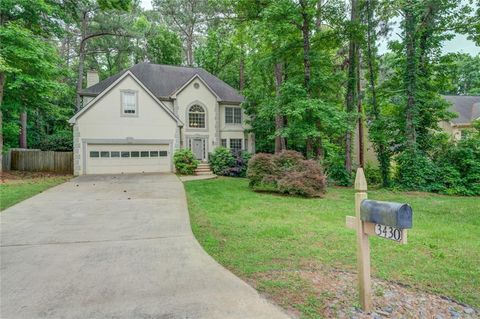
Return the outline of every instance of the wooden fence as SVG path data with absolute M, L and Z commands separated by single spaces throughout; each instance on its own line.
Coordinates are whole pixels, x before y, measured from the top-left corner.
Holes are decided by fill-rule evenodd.
M 29 150 L 20 150 L 16 149 L 10 151 L 9 158 L 10 170 L 31 171 L 53 172 L 58 173 L 73 174 L 73 152 L 57 152 L 51 151 Z

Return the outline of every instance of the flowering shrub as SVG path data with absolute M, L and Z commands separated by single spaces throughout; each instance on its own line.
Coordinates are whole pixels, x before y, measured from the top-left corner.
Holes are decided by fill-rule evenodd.
M 212 169 L 215 174 L 219 175 L 235 177 L 245 177 L 249 161 L 251 157 L 250 153 L 242 151 L 238 152 L 234 155 L 229 149 L 222 147 L 217 147 L 209 156 L 209 162 Z

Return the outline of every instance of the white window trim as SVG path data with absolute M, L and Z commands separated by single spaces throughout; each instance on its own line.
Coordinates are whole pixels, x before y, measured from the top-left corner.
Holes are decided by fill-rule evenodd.
M 226 106 L 225 109 L 224 119 L 225 125 L 242 125 L 243 121 L 243 112 L 241 107 L 230 106 Z M 232 123 L 227 122 L 227 109 L 232 109 Z M 235 123 L 235 109 L 241 110 L 240 111 L 240 121 L 239 123 Z
M 122 117 L 138 117 L 139 115 L 138 95 L 138 91 L 134 90 L 120 90 L 121 100 L 121 105 L 120 112 Z M 128 93 L 132 94 L 132 92 L 135 96 L 135 104 L 136 102 L 135 109 L 135 113 L 132 114 L 124 112 L 124 105 L 125 107 L 124 100 L 124 93 Z

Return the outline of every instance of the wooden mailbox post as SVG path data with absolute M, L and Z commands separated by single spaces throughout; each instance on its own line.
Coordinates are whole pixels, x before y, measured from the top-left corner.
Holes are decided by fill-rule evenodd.
M 371 286 L 369 236 L 376 236 L 396 241 L 402 244 L 406 244 L 407 240 L 407 229 L 412 227 L 412 208 L 407 204 L 388 202 L 375 201 L 367 199 L 367 184 L 364 173 L 363 168 L 358 168 L 355 181 L 355 216 L 346 216 L 346 225 L 348 228 L 355 229 L 357 233 L 357 257 L 359 284 L 359 295 L 361 305 L 364 311 L 368 312 L 372 311 Z

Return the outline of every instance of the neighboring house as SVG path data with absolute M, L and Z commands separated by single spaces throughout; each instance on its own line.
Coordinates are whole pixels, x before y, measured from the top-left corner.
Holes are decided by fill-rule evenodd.
M 450 104 L 449 111 L 458 115 L 456 117 L 448 122 L 444 121 L 440 122 L 439 124 L 442 129 L 443 130 L 451 135 L 454 139 L 458 140 L 461 138 L 462 130 L 471 128 L 473 121 L 480 119 L 480 96 L 443 96 Z
M 235 89 L 203 69 L 197 68 L 141 63 L 99 82 L 97 73 L 89 72 L 87 76 L 87 88 L 80 92 L 85 106 L 68 121 L 74 126 L 74 171 L 75 175 L 118 173 L 149 172 L 173 172 L 173 154 L 176 149 L 187 148 L 192 150 L 198 160 L 207 161 L 209 152 L 219 146 L 224 146 L 235 151 L 242 150 L 254 151 L 254 135 L 246 133 L 245 115 L 241 105 L 243 98 Z
M 448 122 L 446 121 L 441 121 L 438 126 L 445 132 L 450 134 L 455 140 L 460 140 L 462 135 L 462 130 L 472 128 L 473 121 L 480 120 L 480 96 L 443 96 L 450 104 L 449 111 L 458 115 Z M 364 153 L 365 163 L 378 168 L 378 161 L 373 146 L 368 137 L 368 129 L 365 125 L 364 132 Z M 358 156 L 359 152 L 358 129 L 358 125 L 355 130 L 353 155 L 354 157 L 354 164 L 358 165 L 359 161 Z

